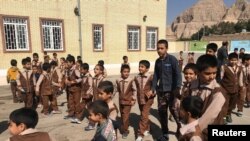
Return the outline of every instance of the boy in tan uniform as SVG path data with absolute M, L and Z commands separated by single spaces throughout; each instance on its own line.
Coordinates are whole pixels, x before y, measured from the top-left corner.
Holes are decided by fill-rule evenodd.
M 119 108 L 120 106 L 122 124 L 121 126 L 122 134 L 122 138 L 125 139 L 126 139 L 129 133 L 128 126 L 129 128 L 129 117 L 132 106 L 135 104 L 136 100 L 137 91 L 136 90 L 136 86 L 133 78 L 129 77 L 130 69 L 129 65 L 125 64 L 124 63 L 121 67 L 121 76 L 120 78 L 116 80 L 117 90 L 119 94 Z
M 201 130 L 207 137 L 207 129 L 208 125 L 213 124 L 223 124 L 223 113 L 222 108 L 225 102 L 225 99 L 223 95 L 222 90 L 219 84 L 215 81 L 217 70 L 217 60 L 214 56 L 208 55 L 203 55 L 198 58 L 198 59 L 196 63 L 198 71 L 198 79 L 192 82 L 190 88 L 192 97 L 193 96 L 200 96 L 204 103 L 202 110 L 202 115 L 200 119 L 199 120 L 199 126 Z
M 32 72 L 31 68 L 31 64 L 27 58 L 23 58 L 25 59 L 22 59 L 23 70 L 19 71 L 19 73 L 17 75 L 17 88 L 21 91 L 23 98 L 24 96 L 25 107 L 30 108 L 37 108 L 35 103 L 37 102 L 33 101 L 34 97 L 35 90 L 34 92 L 36 82 L 35 77 Z
M 137 141 L 142 141 L 144 136 L 149 136 L 150 124 L 149 116 L 151 107 L 154 101 L 155 94 L 153 93 L 152 88 L 153 75 L 148 72 L 150 67 L 150 62 L 146 60 L 141 60 L 139 63 L 139 73 L 135 78 L 135 82 L 137 90 L 137 99 L 139 106 L 139 107 L 141 114 L 141 118 L 139 123 L 139 127 L 138 136 L 136 140 Z

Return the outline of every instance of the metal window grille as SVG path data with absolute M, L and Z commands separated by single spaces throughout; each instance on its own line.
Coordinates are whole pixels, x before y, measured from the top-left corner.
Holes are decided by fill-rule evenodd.
M 157 40 L 158 30 L 155 28 L 149 28 L 147 29 L 146 42 L 146 49 L 149 50 L 156 50 L 157 42 L 158 38 Z
M 45 51 L 62 51 L 63 49 L 63 39 L 62 26 L 62 22 L 60 21 L 42 21 L 42 29 L 43 43 L 44 47 L 43 45 Z
M 138 27 L 129 27 L 128 30 L 128 50 L 139 50 L 140 42 L 140 28 Z
M 29 49 L 28 29 L 27 26 L 27 19 L 17 18 L 5 18 L 3 19 L 4 33 L 5 39 L 6 51 L 28 51 Z
M 98 50 L 96 51 L 100 50 L 103 50 L 103 27 L 100 25 L 94 25 L 93 30 L 93 36 L 94 46 L 94 50 Z

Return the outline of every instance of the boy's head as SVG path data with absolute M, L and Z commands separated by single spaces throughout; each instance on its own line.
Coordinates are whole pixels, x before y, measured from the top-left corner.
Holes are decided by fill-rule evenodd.
M 94 72 L 96 76 L 103 75 L 104 73 L 104 69 L 103 65 L 97 64 L 94 69 Z
M 33 53 L 33 59 L 34 61 L 38 61 L 39 57 L 38 53 Z
M 38 115 L 36 111 L 32 109 L 28 108 L 23 108 L 15 110 L 10 114 L 9 118 L 10 120 L 9 126 L 9 130 L 12 135 L 17 135 L 24 131 L 25 130 L 29 128 L 35 128 L 38 122 Z
M 245 53 L 245 48 L 240 48 L 240 53 Z
M 26 58 L 25 58 L 21 60 L 23 61 L 22 62 L 23 68 L 24 68 L 28 70 L 32 69 L 31 68 L 31 62 L 28 62 L 30 61 Z
M 82 60 L 81 56 L 77 56 L 77 60 Z
M 238 54 L 238 48 L 234 48 L 234 53 Z
M 44 51 L 44 55 L 47 55 L 47 51 Z
M 89 70 L 89 65 L 87 63 L 83 63 L 80 67 L 80 71 L 82 74 L 86 74 Z
M 103 120 L 104 120 L 108 119 L 109 113 L 109 109 L 108 105 L 105 101 L 101 100 L 97 100 L 91 103 L 90 104 L 88 107 L 89 116 L 89 120 L 95 123 L 99 123 Z
M 214 56 L 215 56 L 216 53 L 218 48 L 217 44 L 213 43 L 209 43 L 206 47 L 206 54 L 208 54 Z
M 217 64 L 218 66 L 217 60 L 215 56 L 207 55 L 208 54 L 204 55 L 203 55 L 198 58 L 196 64 L 198 71 L 198 73 L 201 83 L 209 84 L 211 82 L 215 79 L 217 70 Z
M 183 51 L 180 51 L 179 54 L 182 55 L 183 55 Z
M 166 55 L 168 48 L 168 41 L 163 39 L 161 41 L 160 39 L 157 43 L 157 52 L 160 58 L 162 58 Z
M 141 60 L 139 63 L 139 70 L 140 74 L 144 74 L 149 71 L 150 66 L 150 62 L 146 60 Z
M 222 46 L 226 46 L 227 47 L 229 43 L 227 42 L 229 41 L 223 41 L 222 44 Z
M 31 63 L 31 57 L 26 57 L 27 61 Z
M 42 69 L 47 72 L 50 72 L 51 66 L 49 63 L 45 63 L 42 65 Z
M 11 66 L 16 67 L 17 65 L 17 60 L 13 59 L 10 61 Z
M 98 98 L 101 100 L 107 101 L 111 99 L 114 91 L 114 87 L 112 82 L 110 81 L 103 81 L 99 83 L 98 88 Z
M 69 68 L 73 67 L 73 66 L 75 63 L 75 57 L 70 55 L 66 58 L 67 64 L 67 65 Z
M 33 73 L 37 73 L 38 71 L 38 67 L 36 65 L 32 65 L 32 69 Z
M 245 53 L 244 58 L 245 65 L 249 66 L 250 64 L 250 54 L 246 54 Z
M 76 65 L 80 67 L 83 62 L 81 61 L 83 60 L 77 60 L 76 63 Z
M 53 57 L 56 58 L 57 57 L 57 53 L 53 53 Z
M 236 53 L 230 53 L 228 56 L 229 61 L 229 65 L 233 66 L 237 65 L 238 61 L 238 54 Z
M 63 57 L 61 57 L 60 60 L 61 63 L 63 63 L 67 60 Z
M 197 75 L 198 71 L 196 65 L 197 64 L 191 63 L 190 63 L 186 65 L 183 70 L 185 80 L 187 81 L 185 82 L 189 82 L 189 83 L 197 78 Z
M 45 57 L 44 55 L 44 62 L 48 62 L 49 64 L 50 57 L 46 55 Z
M 189 118 L 198 119 L 201 115 L 202 110 L 203 106 L 203 102 L 201 98 L 198 96 L 188 96 L 186 97 L 185 97 L 181 103 L 180 114 L 180 116 L 184 123 L 187 123 Z
M 123 60 L 125 64 L 126 63 L 128 62 L 128 57 L 127 56 L 123 56 Z
M 55 67 L 59 65 L 58 64 L 56 61 L 51 61 L 50 63 L 51 67 Z
M 104 66 L 104 61 L 103 60 L 99 60 L 98 63 L 99 64 L 103 66 Z
M 130 70 L 130 66 L 126 64 L 125 64 L 121 66 L 121 72 L 120 70 L 121 76 L 124 80 L 125 79 L 129 77 Z

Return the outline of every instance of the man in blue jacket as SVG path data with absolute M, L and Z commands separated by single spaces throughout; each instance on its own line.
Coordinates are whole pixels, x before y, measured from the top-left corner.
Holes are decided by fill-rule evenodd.
M 158 139 L 160 141 L 164 141 L 169 139 L 168 131 L 169 133 L 168 124 L 168 107 L 170 107 L 170 112 L 172 112 L 172 104 L 174 99 L 174 95 L 178 93 L 180 90 L 182 82 L 182 78 L 181 73 L 178 66 L 178 62 L 176 58 L 173 56 L 167 53 L 168 48 L 168 44 L 167 40 L 159 40 L 157 43 L 157 52 L 159 56 L 155 63 L 154 75 L 153 82 L 153 90 L 155 90 L 157 94 L 158 99 L 158 109 L 163 136 Z

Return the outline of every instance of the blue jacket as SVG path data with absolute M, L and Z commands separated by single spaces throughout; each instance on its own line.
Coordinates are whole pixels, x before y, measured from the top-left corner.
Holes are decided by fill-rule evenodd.
M 153 82 L 152 86 L 154 91 L 155 90 L 161 92 L 170 92 L 176 89 L 176 88 L 180 88 L 182 83 L 182 79 L 181 72 L 178 66 L 178 62 L 176 58 L 174 56 L 167 54 L 165 58 L 163 59 L 158 58 L 155 63 L 154 73 Z

